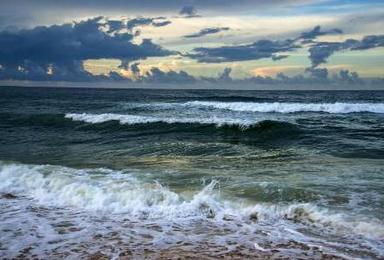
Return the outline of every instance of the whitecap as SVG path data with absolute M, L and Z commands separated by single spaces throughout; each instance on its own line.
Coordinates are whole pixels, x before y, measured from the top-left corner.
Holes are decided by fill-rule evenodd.
M 340 102 L 332 103 L 302 103 L 274 102 L 270 103 L 242 102 L 223 102 L 201 101 L 190 101 L 183 104 L 188 107 L 204 107 L 216 109 L 227 110 L 242 112 L 279 113 L 311 112 L 340 113 L 339 114 L 365 112 L 378 113 L 384 113 L 384 103 L 344 103 Z

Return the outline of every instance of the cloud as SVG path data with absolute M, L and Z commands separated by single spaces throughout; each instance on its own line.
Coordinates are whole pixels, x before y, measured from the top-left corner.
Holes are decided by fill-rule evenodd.
M 131 63 L 130 69 L 133 74 L 137 76 L 141 73 L 140 72 L 139 63 L 137 62 L 132 64 Z
M 373 48 L 382 47 L 384 46 L 384 35 L 372 35 L 364 37 L 360 42 L 359 41 L 356 45 L 351 48 L 353 50 L 364 50 Z
M 188 54 L 189 57 L 196 59 L 200 62 L 210 63 L 214 63 L 239 61 L 256 60 L 264 58 L 270 58 L 275 57 L 275 59 L 280 52 L 286 52 L 295 50 L 302 47 L 296 44 L 293 40 L 276 41 L 270 40 L 259 40 L 259 41 L 246 45 L 227 46 L 212 48 L 194 48 L 195 54 Z
M 171 24 L 172 22 L 168 20 L 164 21 L 158 22 L 153 22 L 152 25 L 156 27 L 161 27 Z
M 219 81 L 223 81 L 227 82 L 228 81 L 232 81 L 232 79 L 230 75 L 232 71 L 232 69 L 230 68 L 225 68 L 222 73 L 222 74 L 219 75 L 218 80 Z
M 154 67 L 149 71 L 144 76 L 139 79 L 139 81 L 147 83 L 176 83 L 180 84 L 193 83 L 197 80 L 195 78 L 184 71 L 177 72 L 172 70 L 167 72 L 162 71 L 158 68 Z
M 120 13 L 119 14 L 144 14 L 160 12 L 168 13 L 171 12 L 177 12 L 182 7 L 183 3 L 188 3 L 189 8 L 192 5 L 200 10 L 207 10 L 222 14 L 226 12 L 233 14 L 233 10 L 252 10 L 247 8 L 254 8 L 253 10 L 259 10 L 263 11 L 267 8 L 275 9 L 278 8 L 291 8 L 295 6 L 300 6 L 313 4 L 314 0 L 276 0 L 272 1 L 258 0 L 239 0 L 235 1 L 231 0 L 196 0 L 190 1 L 162 0 L 111 0 L 107 1 L 103 0 L 70 0 L 56 1 L 53 5 L 52 0 L 2 0 L 0 3 L 0 13 L 9 14 L 13 14 L 13 17 L 25 17 L 29 15 L 36 16 L 37 20 L 50 15 L 55 20 L 61 16 L 68 17 L 73 14 L 75 10 L 82 16 L 86 12 L 88 16 L 102 13 L 105 15 Z M 188 14 L 187 7 L 183 13 Z M 58 15 L 52 16 L 53 13 Z
M 383 45 L 384 39 L 379 36 L 368 36 L 362 40 L 360 44 L 355 40 L 351 39 L 342 43 L 328 42 L 319 42 L 312 41 L 319 36 L 334 34 L 340 34 L 344 32 L 340 29 L 336 28 L 323 31 L 320 26 L 316 26 L 310 31 L 301 33 L 296 39 L 276 40 L 260 40 L 251 44 L 243 45 L 226 46 L 209 48 L 200 47 L 194 49 L 194 53 L 187 54 L 188 57 L 198 60 L 198 62 L 211 63 L 230 62 L 239 61 L 256 60 L 266 58 L 271 58 L 274 62 L 289 57 L 287 54 L 281 54 L 281 53 L 294 51 L 309 45 L 310 58 L 313 68 L 326 61 L 327 58 L 337 51 L 350 48 L 358 49 L 371 48 Z M 207 28 L 198 32 L 199 33 L 183 36 L 187 38 L 199 37 L 220 31 L 220 28 Z
M 293 76 L 288 76 L 281 72 L 277 74 L 275 79 L 267 75 L 257 75 L 241 79 L 237 79 L 230 76 L 232 69 L 227 67 L 216 77 L 195 77 L 183 71 L 178 72 L 172 71 L 165 72 L 155 67 L 138 79 L 138 82 L 168 84 L 198 84 L 200 87 L 205 85 L 206 83 L 215 85 L 232 84 L 235 86 L 251 85 L 258 84 L 274 86 L 279 85 L 296 85 L 309 86 L 315 84 L 321 84 L 321 86 L 331 86 L 344 85 L 348 86 L 357 84 L 361 85 L 368 84 L 379 84 L 383 82 L 383 79 L 361 79 L 357 73 L 346 70 L 341 70 L 331 78 L 327 69 L 326 68 L 308 69 L 309 74 L 300 74 Z
M 328 78 L 328 69 L 324 68 L 307 68 L 306 71 L 309 72 L 312 78 L 323 80 L 327 80 Z
M 212 63 L 213 62 L 228 62 L 239 61 L 256 60 L 264 58 L 271 58 L 274 62 L 288 57 L 288 55 L 280 53 L 293 51 L 303 47 L 302 44 L 309 44 L 313 43 L 312 40 L 321 35 L 334 34 L 339 34 L 343 32 L 339 29 L 333 29 L 326 31 L 321 31 L 321 26 L 317 26 L 308 32 L 303 32 L 300 36 L 293 40 L 289 39 L 279 41 L 277 40 L 260 40 L 251 44 L 245 45 L 227 46 L 212 48 L 194 48 L 195 54 L 188 54 L 189 57 L 196 59 L 200 62 Z M 218 28 L 208 28 L 195 34 L 184 36 L 187 37 L 199 37 L 206 34 L 212 33 L 216 33 Z M 318 54 L 315 49 L 314 56 Z M 328 50 L 332 52 L 332 47 Z M 302 40 L 301 44 L 297 43 Z M 319 57 L 320 61 L 321 57 Z
M 188 35 L 185 35 L 184 38 L 195 38 L 200 37 L 211 34 L 215 34 L 220 32 L 222 31 L 226 31 L 230 29 L 229 27 L 210 27 L 212 28 L 207 28 L 203 29 L 196 33 Z
M 200 17 L 197 15 L 197 11 L 195 7 L 193 6 L 183 6 L 181 10 L 180 9 L 179 14 L 187 18 Z
M 111 20 L 102 16 L 78 22 L 49 26 L 43 26 L 17 31 L 6 31 L 0 32 L 0 79 L 43 80 L 88 81 L 101 79 L 106 80 L 124 80 L 123 75 L 116 72 L 106 73 L 106 75 L 96 76 L 84 69 L 83 61 L 90 59 L 116 59 L 122 61 L 119 67 L 127 70 L 122 74 L 130 76 L 134 75 L 133 79 L 140 78 L 144 81 L 159 82 L 192 82 L 200 80 L 183 71 L 162 71 L 158 68 L 153 69 L 143 77 L 136 61 L 146 59 L 150 57 L 163 57 L 179 53 L 167 50 L 147 39 L 138 40 L 135 27 L 148 26 L 158 27 L 167 25 L 172 22 L 163 17 L 139 17 L 128 20 Z M 326 69 L 317 68 L 319 64 L 326 63 L 330 56 L 339 51 L 348 50 L 352 51 L 369 49 L 384 46 L 384 35 L 374 35 L 366 36 L 360 40 L 349 39 L 342 42 L 319 42 L 315 40 L 318 36 L 343 33 L 340 29 L 322 30 L 319 25 L 311 30 L 301 33 L 298 37 L 284 40 L 276 40 L 266 39 L 247 44 L 231 45 L 216 47 L 205 47 L 195 48 L 193 52 L 184 55 L 203 63 L 217 63 L 256 60 L 266 58 L 277 61 L 288 57 L 289 53 L 305 47 L 309 47 L 309 56 L 312 66 L 307 70 L 312 80 L 327 79 L 329 75 Z M 208 27 L 194 34 L 183 36 L 187 38 L 201 37 L 228 30 L 228 27 Z M 231 75 L 231 69 L 227 68 L 218 78 L 210 78 L 211 81 L 219 80 L 226 81 L 232 80 Z M 350 72 L 338 75 L 338 80 L 351 82 L 354 76 Z M 294 80 L 304 80 L 298 78 Z
M 148 71 L 144 75 L 140 76 L 140 72 L 139 66 L 138 68 L 139 63 L 133 63 L 131 66 L 131 71 L 136 77 L 136 82 L 149 83 L 154 83 L 165 84 L 163 83 L 172 84 L 184 84 L 205 83 L 209 82 L 210 83 L 227 83 L 232 81 L 231 75 L 232 69 L 230 68 L 224 68 L 223 72 L 216 77 L 195 77 L 182 70 L 178 72 L 173 70 L 168 71 L 164 71 L 157 67 L 153 67 Z
M 288 76 L 281 72 L 277 74 L 275 79 L 267 75 L 256 75 L 251 77 L 240 79 L 235 79 L 230 76 L 232 69 L 230 68 L 224 68 L 223 72 L 216 77 L 195 77 L 184 71 L 179 71 L 179 72 L 171 70 L 166 72 L 156 67 L 152 67 L 148 72 L 141 76 L 140 74 L 139 63 L 134 63 L 130 66 L 131 72 L 135 75 L 135 79 L 129 79 L 116 72 L 109 72 L 109 74 L 105 76 L 97 76 L 98 80 L 130 83 L 134 82 L 139 83 L 170 84 L 176 84 L 176 86 L 186 84 L 202 86 L 206 84 L 220 85 L 229 83 L 235 86 L 241 86 L 246 85 L 250 86 L 259 84 L 272 86 L 285 85 L 299 85 L 306 86 L 314 84 L 320 84 L 323 86 L 331 86 L 339 84 L 349 86 L 352 84 L 357 84 L 361 85 L 368 84 L 382 84 L 384 79 L 361 79 L 356 72 L 351 72 L 347 70 L 341 70 L 330 79 L 327 68 L 306 69 L 309 75 L 301 74 L 293 76 Z M 0 66 L 0 76 L 2 72 L 2 68 Z M 95 76 L 89 74 L 94 80 Z
M 151 25 L 156 27 L 160 27 L 165 26 L 170 24 L 172 22 L 167 20 L 163 21 L 166 18 L 162 17 L 152 18 L 143 17 L 139 17 L 127 21 L 126 25 L 127 29 L 131 30 L 136 27 L 139 26 L 146 26 Z
M 323 42 L 317 43 L 313 45 L 309 48 L 309 54 L 310 52 L 309 58 L 311 61 L 313 67 L 317 67 L 319 64 L 326 63 L 328 58 L 336 52 L 340 51 L 349 50 L 353 51 L 360 50 L 365 50 L 373 48 L 382 47 L 384 46 L 384 35 L 371 35 L 369 36 L 365 36 L 361 41 L 353 39 L 348 39 L 343 42 Z
M 272 76 L 277 74 L 280 72 L 288 73 L 293 74 L 299 73 L 303 71 L 303 66 L 301 65 L 275 65 L 273 66 L 262 66 L 254 68 L 249 71 L 251 75 L 258 76 Z
M 107 77 L 108 80 L 117 81 L 131 81 L 131 80 L 114 71 L 110 71 Z
M 271 57 L 273 61 L 276 61 L 284 59 L 290 56 L 288 55 L 272 55 L 272 57 Z
M 296 39 L 311 40 L 316 38 L 319 36 L 327 35 L 332 34 L 342 34 L 343 32 L 342 30 L 337 28 L 326 31 L 321 31 L 321 27 L 320 26 L 316 26 L 310 31 L 301 33 L 301 35 Z
M 328 57 L 329 57 L 335 52 L 340 50 L 347 49 L 350 44 L 348 42 L 347 44 L 334 42 L 330 43 L 326 42 L 320 42 L 322 43 L 317 43 L 311 47 L 309 49 L 309 54 L 310 52 L 309 58 L 311 61 L 313 69 L 322 63 L 326 63 Z
M 357 72 L 351 72 L 348 70 L 340 70 L 338 76 L 337 74 L 335 78 L 337 79 L 337 80 L 349 83 L 361 83 L 363 82 L 360 78 Z
M 72 24 L 55 25 L 47 27 L 43 26 L 38 27 L 28 30 L 23 30 L 15 32 L 0 32 L 0 64 L 3 68 L 0 75 L 2 79 L 14 78 L 19 79 L 62 80 L 88 80 L 92 79 L 92 75 L 85 71 L 82 64 L 83 61 L 89 59 L 119 59 L 123 62 L 142 59 L 149 57 L 159 57 L 171 55 L 173 52 L 165 49 L 160 46 L 155 44 L 149 39 L 145 39 L 140 43 L 133 43 L 134 34 L 126 32 L 118 32 L 123 26 L 115 21 L 107 21 L 102 17 L 98 17 Z M 102 30 L 107 24 L 110 29 L 107 31 Z M 136 20 L 133 24 L 138 24 Z M 49 69 L 50 73 L 46 73 Z

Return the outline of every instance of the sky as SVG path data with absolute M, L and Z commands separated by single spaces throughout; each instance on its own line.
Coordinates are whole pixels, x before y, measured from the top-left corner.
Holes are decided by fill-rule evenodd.
M 335 81 L 360 84 L 363 80 L 384 78 L 384 0 L 276 0 L 272 1 L 252 0 L 129 0 L 103 0 L 64 0 L 60 1 L 44 0 L 1 0 L 0 5 L 0 80 L 90 82 L 99 81 L 146 82 L 157 83 L 170 82 L 181 83 L 243 81 L 267 83 L 286 82 L 318 82 L 327 83 Z

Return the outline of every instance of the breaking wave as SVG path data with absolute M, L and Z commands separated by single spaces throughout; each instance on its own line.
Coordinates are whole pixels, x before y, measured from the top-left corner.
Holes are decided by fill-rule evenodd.
M 384 103 L 343 103 L 339 102 L 335 103 L 287 103 L 279 102 L 267 103 L 245 102 L 221 102 L 199 101 L 193 101 L 184 103 L 185 106 L 194 107 L 205 107 L 210 108 L 244 112 L 279 113 L 311 112 L 339 113 L 343 114 L 348 113 L 368 112 L 375 113 L 384 113 Z
M 200 134 L 203 130 L 205 135 L 213 135 L 217 138 L 221 137 L 226 138 L 234 137 L 238 141 L 249 143 L 268 140 L 273 141 L 283 140 L 287 142 L 294 139 L 287 139 L 288 136 L 294 138 L 302 135 L 303 131 L 299 126 L 293 123 L 283 121 L 267 120 L 234 119 L 221 117 L 200 118 L 172 117 L 159 117 L 113 114 L 66 114 L 64 118 L 91 124 L 87 127 L 94 127 L 98 129 L 107 129 L 110 131 L 115 130 L 120 131 L 122 127 L 126 126 L 128 130 L 138 130 L 149 129 L 154 133 L 165 131 L 175 133 L 183 133 L 187 132 Z
M 61 166 L 14 164 L 0 163 L 0 192 L 10 193 L 28 197 L 45 206 L 64 207 L 70 207 L 76 209 L 107 214 L 122 214 L 126 216 L 143 219 L 160 219 L 172 221 L 185 221 L 189 219 L 210 219 L 217 222 L 224 221 L 232 221 L 251 224 L 256 223 L 270 223 L 282 221 L 289 223 L 300 223 L 304 225 L 314 225 L 342 232 L 351 232 L 368 237 L 384 239 L 384 225 L 380 220 L 372 219 L 367 220 L 363 217 L 350 216 L 340 213 L 335 213 L 309 203 L 285 205 L 260 203 L 255 205 L 251 205 L 223 199 L 218 191 L 218 182 L 213 181 L 202 189 L 189 196 L 176 193 L 158 183 L 145 183 L 136 178 L 132 172 L 124 171 L 115 171 L 107 169 L 75 169 Z
M 148 116 L 130 115 L 109 113 L 99 114 L 91 114 L 83 113 L 79 114 L 73 113 L 65 114 L 65 118 L 74 120 L 75 121 L 81 121 L 93 124 L 103 123 L 109 121 L 119 121 L 120 124 L 133 125 L 137 124 L 158 123 L 177 124 L 175 123 L 184 124 L 210 124 L 219 126 L 230 125 L 234 125 L 241 126 L 245 128 L 250 126 L 260 121 L 241 119 L 232 119 L 221 117 L 198 117 L 194 118 L 180 117 L 162 117 Z

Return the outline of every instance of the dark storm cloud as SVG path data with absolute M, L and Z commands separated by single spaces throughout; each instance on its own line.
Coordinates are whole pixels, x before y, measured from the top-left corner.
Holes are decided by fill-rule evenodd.
M 309 49 L 310 56 L 309 57 L 312 63 L 312 67 L 315 67 L 322 63 L 326 63 L 328 58 L 336 52 L 340 51 L 349 50 L 355 51 L 358 50 L 365 50 L 384 46 L 384 35 L 371 35 L 369 36 L 365 36 L 361 41 L 352 39 L 349 39 L 343 42 L 322 42 L 312 45 Z
M 196 48 L 193 50 L 197 53 L 187 55 L 190 57 L 198 60 L 199 62 L 212 63 L 228 62 L 239 61 L 256 60 L 264 58 L 269 58 L 276 57 L 277 53 L 283 52 L 292 51 L 302 47 L 295 44 L 295 41 L 291 40 L 278 41 L 268 40 L 260 40 L 254 43 L 246 45 L 228 46 L 219 47 L 215 48 Z
M 185 35 L 184 38 L 196 38 L 211 34 L 215 34 L 220 32 L 223 31 L 227 31 L 231 28 L 227 27 L 213 27 L 211 28 L 207 28 L 203 29 L 196 33 L 188 35 Z
M 112 35 L 113 30 L 122 28 L 119 24 L 114 21 L 110 24 L 110 29 L 106 32 L 99 28 L 108 24 L 103 17 L 98 17 L 92 19 L 72 24 L 55 25 L 47 27 L 42 26 L 29 30 L 23 30 L 15 32 L 0 32 L 0 64 L 2 68 L 0 75 L 2 79 L 12 78 L 31 79 L 74 80 L 88 80 L 93 77 L 83 69 L 82 61 L 89 59 L 119 59 L 123 61 L 132 60 L 144 59 L 148 57 L 157 57 L 170 55 L 174 53 L 164 49 L 158 45 L 154 44 L 148 39 L 144 39 L 141 44 L 136 44 L 131 41 L 135 37 L 130 33 L 121 33 L 117 32 Z

